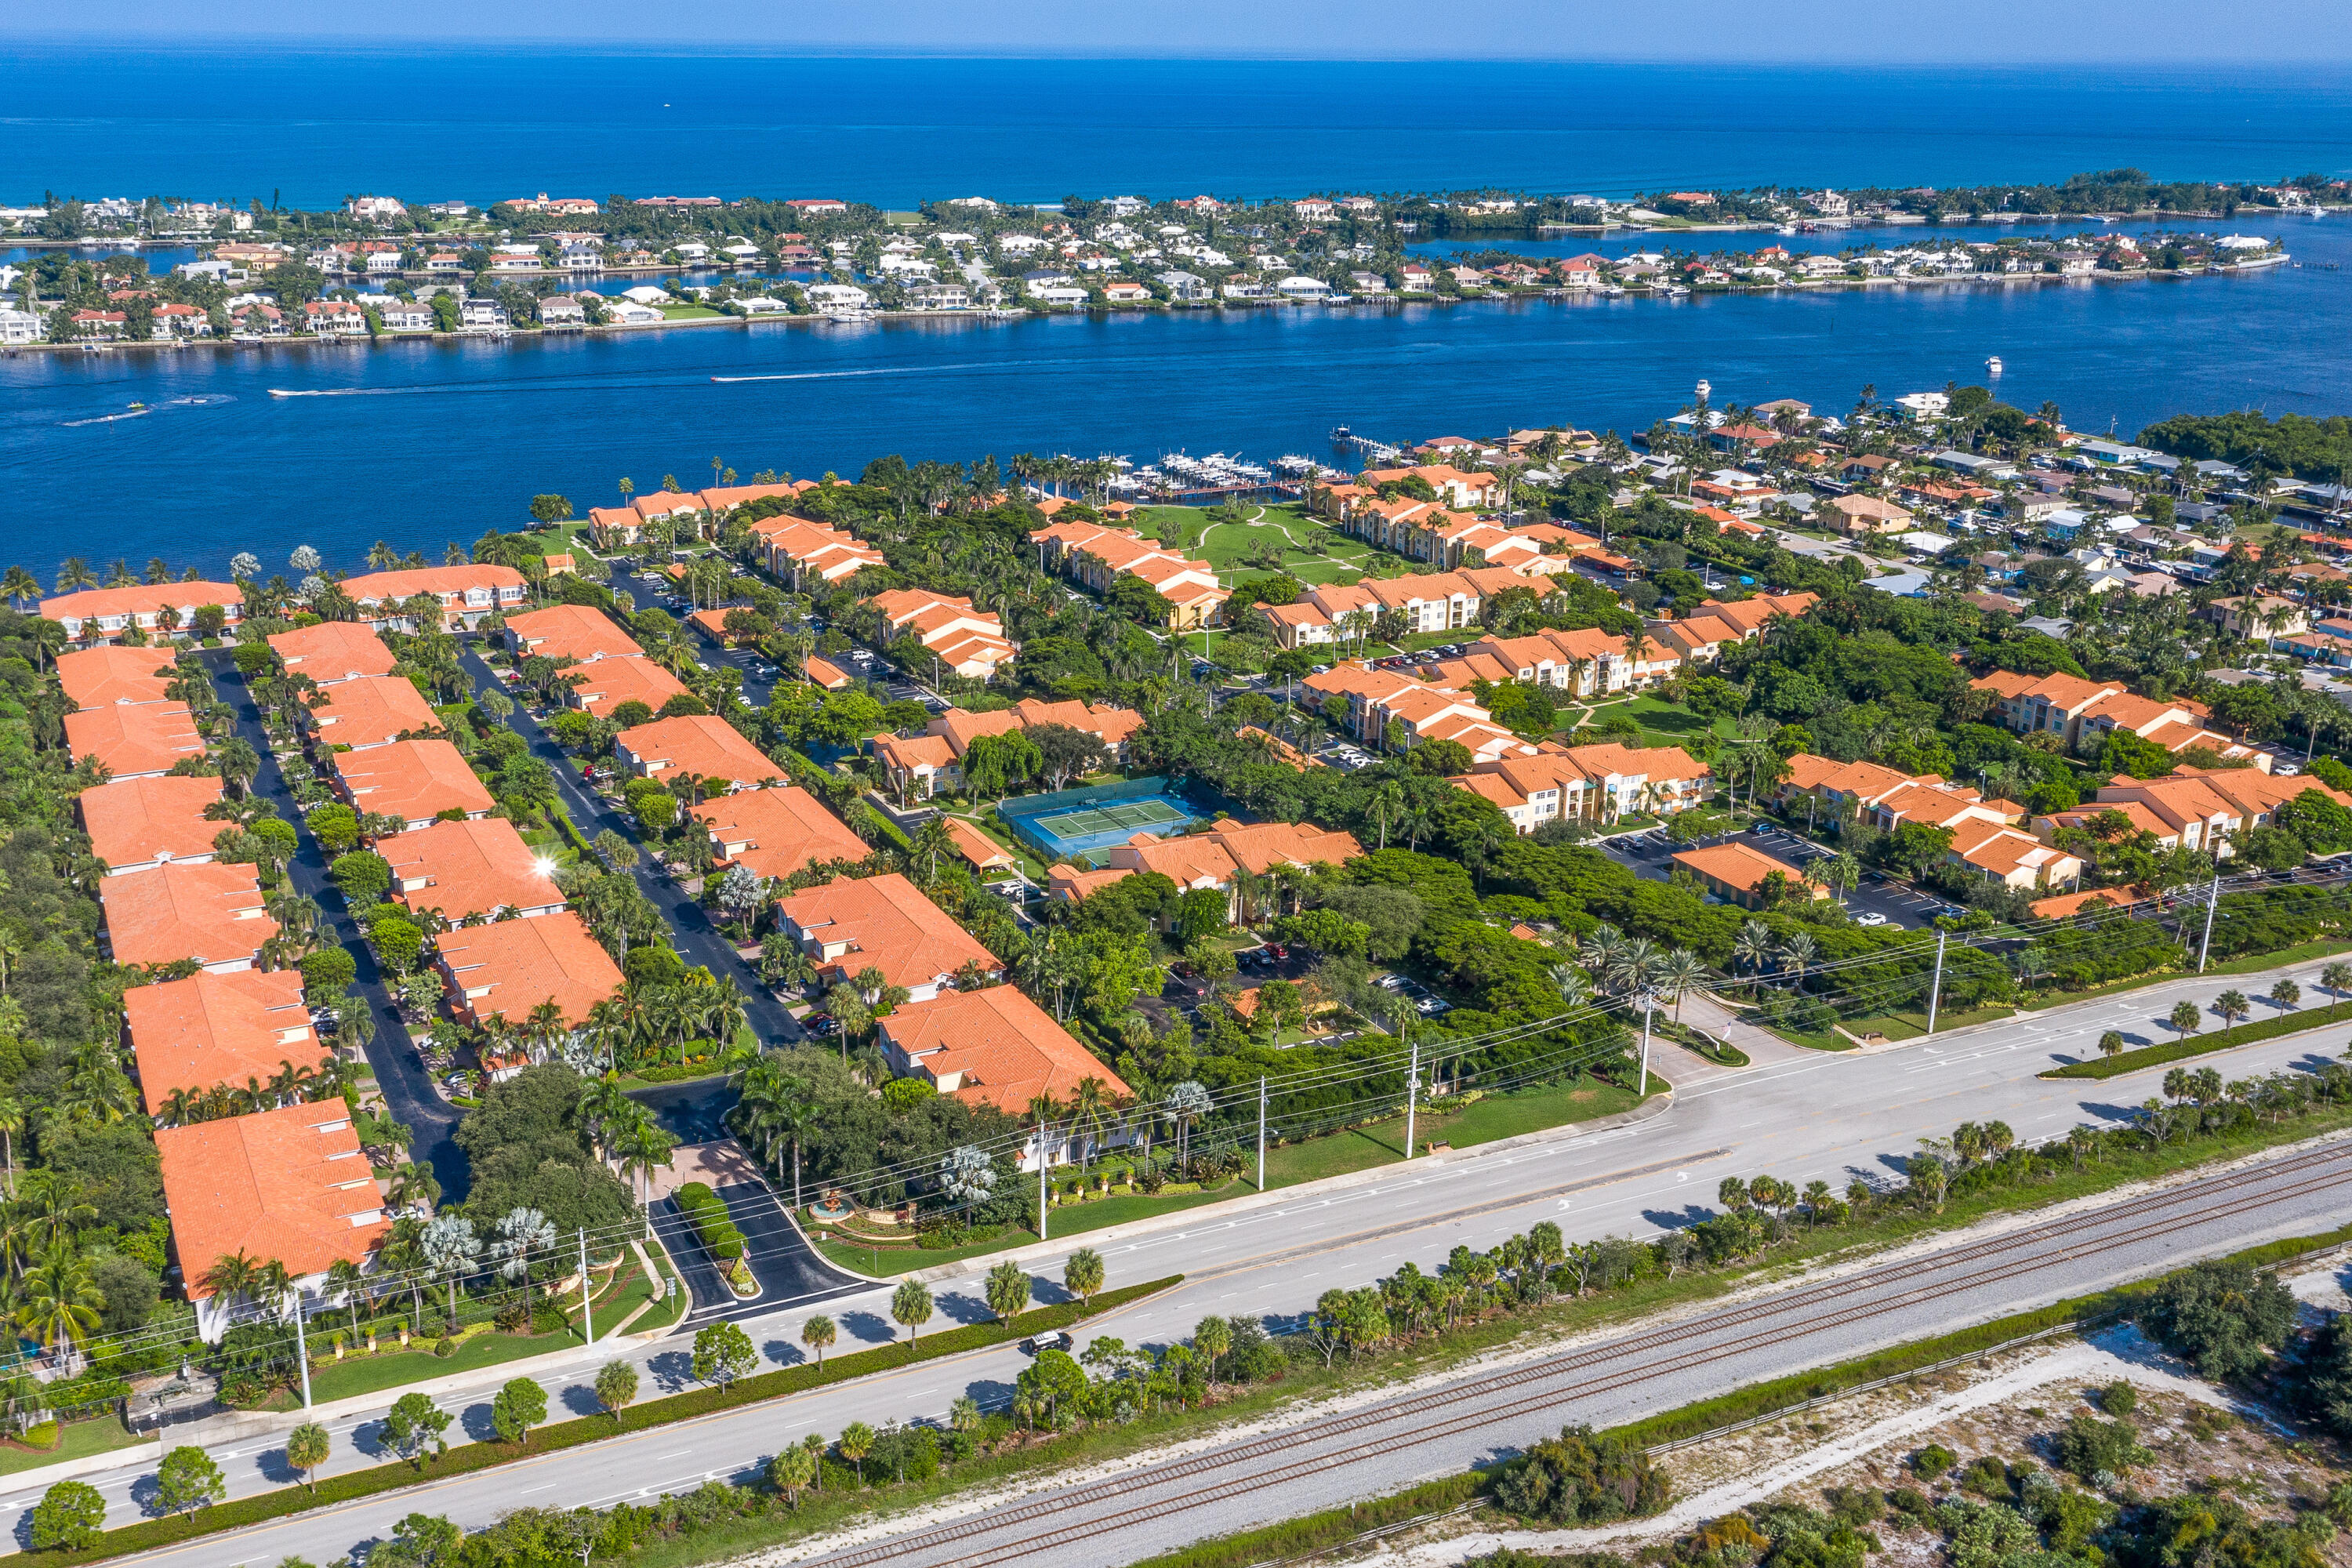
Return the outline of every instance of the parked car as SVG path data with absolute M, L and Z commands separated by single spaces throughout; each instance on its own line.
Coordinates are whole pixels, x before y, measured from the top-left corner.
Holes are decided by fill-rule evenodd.
M 1867 911 L 1854 917 L 1855 924 L 1866 927 L 1878 927 L 1890 923 L 1889 917 L 1882 913 L 1874 911 Z
M 1075 1342 L 1072 1335 L 1065 1331 L 1055 1330 L 1039 1333 L 1022 1342 L 1022 1349 L 1034 1356 L 1050 1350 L 1069 1351 Z
M 821 1013 L 813 1013 L 801 1019 L 801 1026 L 807 1034 L 816 1037 L 829 1037 L 839 1032 L 840 1026 L 837 1020 L 828 1014 Z

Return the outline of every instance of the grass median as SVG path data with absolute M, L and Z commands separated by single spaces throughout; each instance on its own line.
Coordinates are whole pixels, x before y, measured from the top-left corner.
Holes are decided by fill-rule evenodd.
M 2119 1052 L 2116 1055 L 2077 1062 L 2036 1075 L 2044 1079 L 2106 1079 L 2181 1060 L 2215 1054 L 2268 1039 L 2329 1028 L 2336 1023 L 2332 1008 L 2327 1012 L 2290 1012 L 2215 1036 L 2197 1035 L 2166 1044 Z
M 107 1531 L 96 1544 L 79 1551 L 42 1553 L 42 1563 L 62 1564 L 89 1563 L 166 1547 L 205 1536 L 448 1479 L 620 1436 L 807 1392 L 865 1375 L 1009 1342 L 1051 1329 L 1066 1329 L 1180 1283 L 1181 1275 L 1102 1293 L 1087 1304 L 1068 1303 L 1034 1310 L 1006 1321 L 959 1327 L 907 1342 L 862 1351 L 628 1406 L 614 1415 L 588 1416 L 538 1427 L 520 1445 L 499 1441 L 466 1444 L 417 1467 L 391 1459 L 373 1468 L 327 1477 L 312 1489 L 292 1486 L 211 1506 L 194 1513 L 150 1520 Z

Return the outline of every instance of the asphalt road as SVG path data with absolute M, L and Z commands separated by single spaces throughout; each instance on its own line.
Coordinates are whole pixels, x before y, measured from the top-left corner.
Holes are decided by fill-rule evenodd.
M 632 874 L 643 893 L 659 908 L 669 924 L 674 946 L 688 963 L 703 965 L 717 976 L 731 976 L 745 994 L 748 1022 L 762 1043 L 796 1043 L 803 1037 L 800 1026 L 752 968 L 739 957 L 730 940 L 713 927 L 703 907 L 646 854 Z M 636 824 L 627 814 L 584 785 L 576 762 L 551 739 L 531 712 L 519 702 L 508 724 L 529 742 L 532 753 L 553 770 L 563 804 L 583 836 L 592 838 L 608 827 L 637 842 Z M 470 646 L 461 658 L 478 686 L 506 691 L 507 687 Z
M 1099 1243 L 1113 1286 L 1183 1272 L 1183 1285 L 1089 1327 L 1139 1344 L 1172 1342 L 1205 1314 L 1280 1317 L 1304 1310 L 1326 1288 L 1367 1284 L 1408 1258 L 1433 1269 L 1457 1243 L 1482 1247 L 1549 1217 L 1574 1241 L 1612 1234 L 1648 1235 L 1705 1215 L 1722 1176 L 1764 1173 L 1801 1184 L 1818 1176 L 1841 1188 L 1853 1176 L 1889 1185 L 1921 1137 L 1946 1133 L 1958 1121 L 2003 1119 L 2027 1142 L 2061 1136 L 2074 1123 L 2113 1124 L 2158 1090 L 2162 1068 L 2104 1083 L 2035 1079 L 2048 1066 L 2085 1057 L 2110 1026 L 2144 1044 L 2169 1037 L 2161 1021 L 2178 999 L 2206 1003 L 2228 986 L 2258 995 L 2284 974 L 2319 996 L 2315 961 L 2257 974 L 2169 981 L 2126 994 L 1868 1054 L 1814 1054 L 1738 1071 L 1694 1072 L 1668 1111 L 1634 1126 L 1518 1148 L 1423 1159 L 1388 1181 L 1226 1216 L 1209 1207 L 1183 1228 Z M 299 1552 L 316 1561 L 342 1552 L 417 1506 L 478 1526 L 520 1502 L 603 1502 L 692 1487 L 706 1477 L 747 1473 L 786 1436 L 836 1432 L 849 1421 L 940 1417 L 958 1394 L 1002 1402 L 1026 1358 L 1008 1347 L 857 1380 L 785 1401 L 415 1493 L 172 1552 L 174 1562 L 222 1568 Z M 2324 1063 L 2343 1049 L 2346 1026 L 2313 1007 L 2314 1031 L 2261 1042 L 2205 1059 L 2231 1078 Z M 799 1363 L 798 1327 L 816 1303 L 765 1300 L 745 1324 L 768 1365 Z M 281 1435 L 216 1450 L 234 1496 L 287 1483 Z M 887 1285 L 823 1303 L 842 1329 L 841 1351 L 893 1339 Z M 646 1394 L 691 1384 L 688 1343 L 675 1337 L 625 1352 L 644 1370 Z M 2014 1293 L 1906 1318 L 1892 1339 L 2060 1293 L 2021 1277 Z M 152 1483 L 152 1448 L 97 1479 L 116 1523 L 135 1516 Z M 940 1326 L 983 1320 L 982 1258 L 935 1288 Z M 591 1410 L 587 1384 L 613 1350 L 602 1346 L 543 1378 L 556 1412 Z M 374 1464 L 377 1409 L 333 1423 L 335 1455 L 326 1471 Z M 1660 1383 L 1659 1405 L 1763 1373 L 1744 1363 L 1683 1383 Z M 467 1432 L 487 1432 L 492 1372 L 473 1396 L 446 1398 Z M 41 1482 L 30 1476 L 0 1495 L 0 1516 L 37 1501 Z M 1030 1264 L 1041 1300 L 1057 1300 L 1058 1256 Z M 2236 1221 L 2215 1245 L 2241 1245 L 2263 1233 L 2269 1215 Z M 2095 1281 L 2100 1264 L 2084 1258 L 2063 1289 Z M 2311 1215 L 2290 1206 L 2272 1228 L 2301 1229 Z M 1685 1058 L 1665 1047 L 1657 1064 L 1670 1080 Z M 2176 1237 L 2154 1262 L 2189 1256 L 2190 1246 Z M 1315 1504 L 1286 1492 L 1280 1512 Z M 1847 1353 L 1841 1342 L 1819 1346 L 1822 1356 Z M 1236 1528 L 1244 1516 L 1231 1511 L 1215 1528 Z M 1350 1480 L 1352 1496 L 1379 1481 Z
M 750 1300 L 734 1296 L 715 1263 L 701 1247 L 672 1199 L 664 1196 L 649 1212 L 657 1235 L 688 1281 L 694 1300 L 686 1329 L 718 1321 L 751 1321 L 773 1314 L 779 1303 L 794 1303 L 803 1308 L 867 1289 L 866 1280 L 834 1268 L 808 1245 L 792 1223 L 783 1203 L 764 1184 L 749 1182 L 717 1187 L 714 1194 L 727 1205 L 730 1220 L 746 1237 L 746 1257 L 761 1289 Z
M 463 1203 L 470 1185 L 470 1168 L 452 1136 L 462 1116 L 440 1096 L 388 993 L 371 949 L 361 938 L 340 891 L 327 877 L 327 858 L 305 824 L 270 742 L 257 705 L 226 649 L 204 656 L 218 693 L 234 709 L 239 731 L 262 760 L 253 787 L 299 829 L 300 848 L 289 871 L 296 886 L 330 912 L 336 940 L 352 955 L 357 965 L 356 990 L 374 1013 L 377 1031 L 364 1051 L 389 1114 L 412 1129 L 411 1159 L 430 1165 L 442 1190 L 443 1205 Z

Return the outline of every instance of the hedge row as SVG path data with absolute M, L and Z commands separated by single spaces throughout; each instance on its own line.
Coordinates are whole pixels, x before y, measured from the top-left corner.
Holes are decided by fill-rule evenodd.
M 723 1265 L 731 1265 L 743 1256 L 747 1243 L 744 1235 L 732 1222 L 726 1205 L 707 1184 L 688 1181 L 672 1194 L 673 1202 L 697 1235 L 703 1247 Z
M 1460 1507 L 1478 1496 L 1488 1478 L 1478 1472 L 1468 1472 L 1428 1482 L 1361 1503 L 1207 1541 L 1138 1562 L 1130 1568 L 1248 1568 L 1294 1556 L 1328 1551 L 1375 1530 Z
M 96 1544 L 83 1550 L 33 1554 L 45 1567 L 96 1562 L 173 1545 L 219 1531 L 246 1527 L 624 1435 L 809 1391 L 873 1373 L 1001 1344 L 1051 1329 L 1064 1329 L 1181 1282 L 1178 1275 L 1097 1295 L 1090 1306 L 1075 1302 L 1032 1310 L 1006 1321 L 968 1325 L 918 1339 L 910 1345 L 896 1343 L 740 1379 L 726 1388 L 709 1387 L 626 1407 L 618 1415 L 578 1418 L 535 1428 L 523 1443 L 483 1442 L 458 1447 L 419 1468 L 394 1461 L 320 1479 L 314 1492 L 295 1485 L 215 1505 L 193 1514 L 145 1521 L 107 1531 Z
M 2104 1079 L 2189 1058 L 2219 1052 L 2264 1039 L 2326 1027 L 2331 1019 L 2306 1013 L 2293 1012 L 2238 1027 L 2221 1036 L 2198 1035 L 2170 1043 L 2120 1052 L 2114 1057 L 2095 1058 L 2044 1071 L 2037 1076 L 2042 1079 Z

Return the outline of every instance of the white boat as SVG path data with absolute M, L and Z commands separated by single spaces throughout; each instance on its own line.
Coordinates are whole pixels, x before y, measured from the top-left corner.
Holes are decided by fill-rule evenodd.
M 2003 363 L 1999 355 L 1990 356 L 1986 362 L 1986 370 L 1990 376 L 1999 377 L 2003 374 Z

